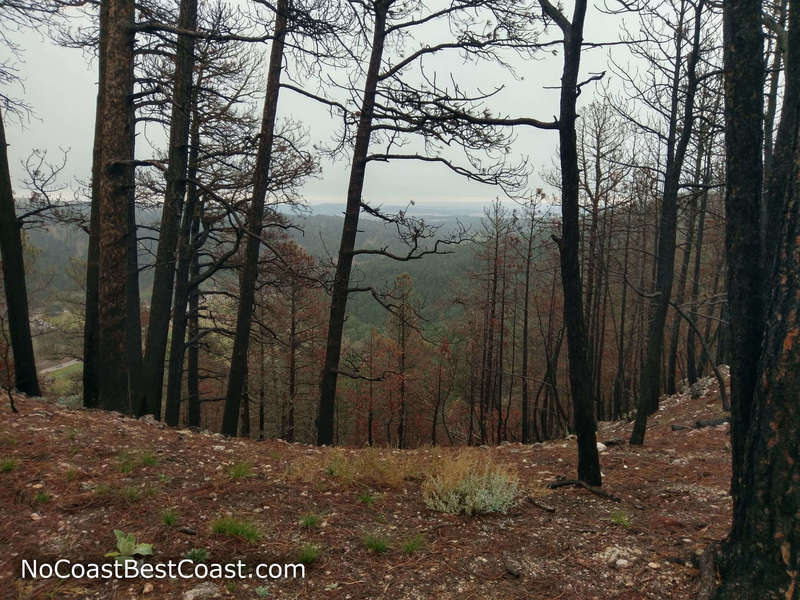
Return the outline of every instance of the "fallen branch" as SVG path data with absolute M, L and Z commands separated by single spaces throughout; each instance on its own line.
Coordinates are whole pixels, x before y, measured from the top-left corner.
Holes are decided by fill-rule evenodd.
M 548 487 L 551 489 L 567 486 L 575 486 L 582 487 L 594 494 L 611 500 L 615 502 L 621 502 L 622 499 L 599 487 L 590 485 L 580 480 L 574 479 L 560 479 L 549 484 Z
M 694 425 L 690 426 L 686 425 L 674 424 L 670 426 L 672 431 L 698 429 L 710 427 L 715 427 L 730 422 L 730 417 L 720 417 L 722 418 L 710 419 L 705 419 L 697 420 Z
M 529 495 L 527 498 L 529 502 L 538 508 L 547 512 L 552 513 L 556 512 L 556 508 L 541 503 Z

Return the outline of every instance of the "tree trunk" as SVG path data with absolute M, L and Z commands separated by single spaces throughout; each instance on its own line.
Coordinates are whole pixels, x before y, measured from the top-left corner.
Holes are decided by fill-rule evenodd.
M 7 147 L 2 113 L 0 110 L 0 255 L 2 259 L 3 280 L 8 318 L 8 327 L 13 355 L 15 378 L 15 387 L 20 391 L 33 397 L 41 394 L 39 386 L 30 328 L 29 313 L 20 225 L 17 219 L 9 168 Z
M 586 0 L 576 0 L 572 22 L 562 26 L 564 53 L 563 71 L 561 81 L 559 128 L 561 179 L 562 238 L 558 241 L 560 254 L 561 274 L 564 297 L 564 320 L 566 325 L 569 363 L 569 376 L 575 426 L 578 444 L 578 479 L 592 485 L 602 484 L 596 440 L 596 423 L 591 389 L 590 372 L 586 350 L 587 337 L 585 328 L 579 258 L 580 234 L 579 211 L 579 172 L 575 123 L 583 28 L 586 10 Z
M 187 172 L 189 148 L 189 135 L 192 107 L 192 80 L 194 64 L 194 35 L 182 34 L 177 35 L 177 42 L 168 152 L 168 167 L 166 173 L 166 189 L 159 232 L 155 263 L 150 310 L 142 375 L 143 410 L 160 419 L 165 356 L 166 352 L 175 272 L 175 261 L 178 230 L 187 183 Z M 197 0 L 180 0 L 178 27 L 184 31 L 195 31 L 197 19 Z
M 320 385 L 320 397 L 317 421 L 317 444 L 322 445 L 332 444 L 334 440 L 336 390 L 342 339 L 349 285 L 363 189 L 378 79 L 383 54 L 386 19 L 390 3 L 386 0 L 376 0 L 374 5 L 375 19 L 371 53 L 365 84 L 349 179 L 346 209 L 335 274 L 331 295 L 331 302 L 326 350 Z
M 187 426 L 200 426 L 201 414 L 201 405 L 199 387 L 199 306 L 200 290 L 198 285 L 192 288 L 189 293 L 188 328 L 187 386 L 188 393 L 187 410 Z M 199 277 L 199 247 L 198 238 L 200 234 L 200 215 L 202 208 L 198 201 L 191 198 L 197 194 L 197 188 L 194 182 L 196 178 L 196 168 L 199 145 L 199 136 L 192 134 L 192 159 L 189 170 L 189 198 L 187 202 L 197 205 L 192 221 L 191 236 L 191 255 L 189 273 L 189 281 L 197 281 Z
M 108 24 L 108 1 L 100 4 L 98 64 L 98 88 L 96 103 L 91 182 L 91 201 L 87 263 L 84 318 L 83 359 L 83 405 L 87 408 L 95 408 L 99 406 L 99 296 L 100 182 L 101 176 L 103 141 L 103 83 L 105 79 L 106 47 Z
M 258 262 L 261 244 L 261 237 L 275 126 L 288 15 L 291 0 L 279 0 L 277 7 L 275 26 L 268 69 L 267 86 L 254 174 L 253 195 L 248 212 L 246 225 L 248 233 L 241 284 L 234 342 L 229 373 L 222 428 L 222 434 L 236 436 L 239 419 L 240 405 L 245 384 L 247 355 L 256 281 L 258 276 Z
M 701 261 L 702 255 L 708 193 L 707 189 L 702 191 L 697 223 L 697 237 L 693 273 L 691 296 L 691 317 L 694 323 L 697 323 L 697 305 L 699 294 Z M 695 335 L 694 330 L 690 328 L 687 334 L 687 378 L 689 385 L 694 384 L 698 377 L 695 346 Z M 706 158 L 706 163 L 704 179 L 704 183 L 710 183 L 710 152 L 711 145 L 709 142 L 709 153 Z
M 677 224 L 677 206 L 680 178 L 685 156 L 692 134 L 694 119 L 694 100 L 697 87 L 696 67 L 699 60 L 704 2 L 700 0 L 695 9 L 692 48 L 687 67 L 688 74 L 679 137 L 677 133 L 679 126 L 678 92 L 681 82 L 680 53 L 676 58 L 675 78 L 672 83 L 673 98 L 667 159 L 659 229 L 656 272 L 656 295 L 648 333 L 645 360 L 640 376 L 640 393 L 635 424 L 630 443 L 640 445 L 644 443 L 647 416 L 654 413 L 658 408 L 661 375 L 660 366 L 664 342 L 664 327 L 672 291 Z
M 726 190 L 729 308 L 730 315 L 732 394 L 733 523 L 721 555 L 720 570 L 722 585 L 715 598 L 796 600 L 800 595 L 800 530 L 797 512 L 800 505 L 800 462 L 800 412 L 796 401 L 800 394 L 800 328 L 798 299 L 800 295 L 800 203 L 800 151 L 798 147 L 800 111 L 800 2 L 791 0 L 789 10 L 786 86 L 781 124 L 776 141 L 767 201 L 769 222 L 766 255 L 759 261 L 757 228 L 759 216 L 762 80 L 751 75 L 763 70 L 761 29 L 759 25 L 760 2 L 733 0 L 725 4 L 726 130 L 728 180 Z M 784 183 L 774 181 L 779 172 L 788 177 Z M 762 298 L 760 290 L 768 290 L 769 298 Z M 773 266 L 764 276 L 764 264 Z M 758 362 L 748 362 L 760 353 Z
M 99 406 L 109 410 L 131 413 L 129 359 L 129 339 L 128 320 L 130 253 L 130 236 L 135 236 L 135 231 L 130 231 L 130 197 L 134 184 L 133 148 L 134 132 L 133 77 L 134 59 L 134 36 L 133 29 L 135 6 L 134 0 L 108 0 L 107 39 L 105 49 L 104 77 L 101 82 L 103 131 L 115 132 L 113 136 L 103 134 L 101 158 L 99 194 L 99 237 L 98 310 L 99 314 L 98 375 Z
M 528 235 L 525 263 L 524 290 L 523 309 L 522 354 L 522 401 L 522 443 L 527 444 L 531 442 L 529 407 L 528 339 L 529 335 L 530 274 L 532 258 L 531 254 L 532 250 L 534 223 L 534 214 L 529 215 L 531 220 Z
M 676 303 L 681 306 L 684 301 L 691 252 L 694 241 L 695 229 L 697 217 L 697 198 L 694 194 L 690 201 L 686 242 L 683 250 L 676 297 Z M 676 393 L 676 379 L 678 347 L 680 334 L 681 320 L 676 314 L 672 327 L 668 360 L 666 393 L 672 395 Z M 702 154 L 699 150 L 695 172 L 695 181 L 700 181 L 700 169 Z

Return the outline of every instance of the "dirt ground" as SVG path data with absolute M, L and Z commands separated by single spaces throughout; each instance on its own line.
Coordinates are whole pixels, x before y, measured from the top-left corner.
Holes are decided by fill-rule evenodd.
M 99 411 L 70 409 L 46 400 L 17 399 L 18 415 L 3 405 L 0 438 L 0 592 L 2 598 L 202 599 L 206 598 L 453 599 L 691 599 L 697 583 L 696 556 L 711 542 L 723 538 L 729 526 L 730 447 L 728 425 L 672 430 L 671 424 L 692 425 L 696 420 L 722 416 L 716 383 L 706 379 L 698 396 L 685 393 L 662 400 L 661 410 L 650 420 L 644 447 L 612 443 L 600 454 L 605 489 L 613 499 L 576 487 L 546 488 L 559 477 L 575 477 L 576 449 L 574 438 L 526 446 L 515 444 L 474 450 L 517 471 L 523 492 L 507 515 L 453 516 L 428 510 L 421 497 L 420 467 L 459 449 L 430 448 L 408 451 L 330 450 L 282 442 L 227 439 L 217 434 L 168 429 L 157 423 Z M 207 562 L 296 563 L 302 549 L 319 551 L 302 579 L 154 580 L 21 579 L 21 560 L 99 562 L 116 546 L 113 529 L 136 535 L 136 541 L 152 544 L 151 563 L 179 560 L 193 548 L 207 551 Z M 258 540 L 212 532 L 213 521 L 226 515 L 249 522 L 262 534 Z M 599 441 L 621 441 L 629 438 L 630 422 L 600 423 Z M 358 473 L 378 466 L 381 474 Z

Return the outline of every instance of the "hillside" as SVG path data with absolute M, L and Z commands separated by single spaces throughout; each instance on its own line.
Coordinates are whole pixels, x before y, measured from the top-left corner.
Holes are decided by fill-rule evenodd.
M 507 514 L 468 516 L 434 512 L 423 503 L 420 491 L 423 474 L 464 449 L 430 448 L 411 451 L 317 448 L 277 441 L 230 439 L 206 432 L 167 429 L 157 423 L 97 411 L 70 409 L 46 400 L 17 399 L 19 414 L 12 414 L 4 403 L 0 436 L 0 512 L 6 516 L 0 526 L 0 589 L 9 590 L 9 598 L 184 598 L 339 598 L 343 599 L 508 598 L 633 599 L 691 598 L 697 583 L 696 558 L 708 543 L 722 538 L 728 528 L 730 507 L 728 425 L 673 430 L 673 426 L 721 416 L 716 384 L 705 379 L 696 398 L 687 392 L 664 400 L 648 431 L 646 447 L 637 448 L 618 443 L 630 433 L 628 422 L 601 423 L 599 440 L 611 441 L 601 455 L 607 498 L 576 487 L 546 488 L 556 478 L 574 476 L 576 452 L 574 440 L 470 450 L 482 464 L 489 459 L 519 474 L 521 493 Z M 207 562 L 294 563 L 302 556 L 308 563 L 305 579 L 262 581 L 249 578 L 224 581 L 176 580 L 20 580 L 21 560 L 98 562 L 115 547 L 114 528 L 135 535 L 137 542 L 152 543 L 152 563 L 207 551 Z M 230 535 L 212 532 L 212 521 L 228 516 L 253 526 Z

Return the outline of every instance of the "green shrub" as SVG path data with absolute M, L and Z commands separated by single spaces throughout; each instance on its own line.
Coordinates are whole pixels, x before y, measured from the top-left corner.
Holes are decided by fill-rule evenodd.
M 313 513 L 307 513 L 302 515 L 299 522 L 301 527 L 310 529 L 318 526 L 321 520 L 319 516 Z
M 320 546 L 313 544 L 304 544 L 299 550 L 297 556 L 297 560 L 303 564 L 307 565 L 313 563 L 318 557 L 320 553 Z
M 383 553 L 389 550 L 389 544 L 386 538 L 378 534 L 368 534 L 363 537 L 363 543 L 368 549 L 377 553 Z
M 255 588 L 256 595 L 260 598 L 264 598 L 268 597 L 269 593 L 269 589 L 267 586 L 263 585 Z
M 252 470 L 252 466 L 247 462 L 239 462 L 229 467 L 228 473 L 231 479 L 239 479 L 251 477 L 253 476 Z
M 205 562 L 209 556 L 209 552 L 204 548 L 193 548 L 185 554 L 185 558 L 186 558 L 194 562 Z
M 0 472 L 6 473 L 11 472 L 17 469 L 18 465 L 18 461 L 14 459 L 6 458 L 1 460 L 0 461 Z
M 408 554 L 412 554 L 418 550 L 423 546 L 425 542 L 425 537 L 421 534 L 417 534 L 412 537 L 406 540 L 403 544 L 403 550 Z
M 166 508 L 162 513 L 162 520 L 165 525 L 170 526 L 174 526 L 177 522 L 178 518 L 178 514 L 176 510 L 171 508 Z
M 148 451 L 130 453 L 132 452 L 121 452 L 119 456 L 119 468 L 121 473 L 129 473 L 138 467 L 150 466 L 154 466 L 159 463 L 157 457 Z
M 375 501 L 376 497 L 370 490 L 366 490 L 359 495 L 358 500 L 361 503 L 371 506 Z
M 155 490 L 147 486 L 141 487 L 129 485 L 116 490 L 112 490 L 112 493 L 121 499 L 128 503 L 136 503 L 147 497 L 149 497 L 155 494 Z
M 259 541 L 262 535 L 258 528 L 252 523 L 232 517 L 221 517 L 212 522 L 212 532 L 216 534 L 222 534 L 242 538 L 251 544 Z
M 48 493 L 40 490 L 41 491 L 37 491 L 33 498 L 33 502 L 36 503 L 44 504 L 50 501 L 51 497 Z
M 618 510 L 616 511 L 612 511 L 610 515 L 610 519 L 613 524 L 619 525 L 627 529 L 631 527 L 632 524 L 627 514 L 624 511 Z
M 519 487 L 518 477 L 503 466 L 497 465 L 473 452 L 463 452 L 457 457 L 442 460 L 436 471 L 425 479 L 421 488 L 423 500 L 428 508 L 441 512 L 454 514 L 505 513 L 514 503 Z

